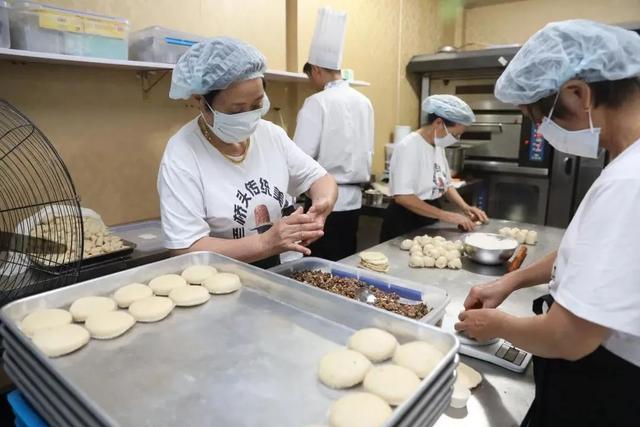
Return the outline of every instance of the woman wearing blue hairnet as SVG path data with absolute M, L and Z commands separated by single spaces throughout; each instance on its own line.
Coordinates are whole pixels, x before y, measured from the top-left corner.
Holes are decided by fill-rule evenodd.
M 461 98 L 450 95 L 433 95 L 424 100 L 422 107 L 427 114 L 426 124 L 416 131 L 408 135 L 395 145 L 390 165 L 390 189 L 393 199 L 386 212 L 381 231 L 380 241 L 385 241 L 424 226 L 432 225 L 439 220 L 459 226 L 468 231 L 474 230 L 476 219 L 484 222 L 488 221 L 486 214 L 479 208 L 468 205 L 453 186 L 444 148 L 457 143 L 464 130 L 476 119 L 471 109 Z M 459 213 L 442 210 L 439 200 L 444 195 L 464 213 Z
M 640 379 L 640 228 L 637 221 L 640 198 L 640 36 L 630 31 L 589 21 L 575 20 L 550 24 L 531 37 L 512 60 L 496 84 L 495 95 L 501 101 L 520 105 L 523 111 L 541 124 L 540 132 L 558 151 L 595 159 L 600 148 L 607 150 L 610 161 L 584 198 L 569 226 L 557 252 L 522 270 L 508 274 L 495 282 L 471 289 L 455 329 L 479 340 L 501 337 L 534 355 L 535 398 L 522 426 L 634 426 L 640 423 L 640 408 L 637 391 Z M 549 282 L 550 294 L 534 302 L 535 317 L 519 318 L 496 309 L 514 290 Z M 551 306 L 543 314 L 542 301 Z
M 310 255 L 307 245 L 322 236 L 324 223 L 336 200 L 337 188 L 335 182 L 320 165 L 300 150 L 281 128 L 260 118 L 269 110 L 269 101 L 264 89 L 265 58 L 255 47 L 235 39 L 219 37 L 194 45 L 180 58 L 173 72 L 170 95 L 174 99 L 193 99 L 199 104 L 200 114 L 181 129 L 168 142 L 161 162 L 158 179 L 163 233 L 166 247 L 180 252 L 193 251 L 213 251 L 266 268 L 279 264 L 279 254 L 290 250 Z M 305 214 L 291 206 L 291 195 L 296 196 L 307 191 L 312 201 L 312 208 Z

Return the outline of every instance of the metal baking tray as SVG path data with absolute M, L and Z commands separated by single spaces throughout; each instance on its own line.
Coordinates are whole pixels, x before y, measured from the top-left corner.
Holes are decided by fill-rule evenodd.
M 137 246 L 135 243 L 122 239 L 123 248 L 105 254 L 83 257 L 80 263 L 80 269 L 116 259 L 127 257 L 134 251 Z M 37 270 L 54 274 L 58 274 L 66 271 L 75 265 L 77 261 L 73 261 L 66 263 L 51 265 L 43 262 L 36 257 L 31 257 L 31 261 Z
M 109 425 L 209 425 L 215 416 L 215 425 L 302 425 L 324 421 L 331 403 L 347 392 L 325 388 L 316 379 L 317 363 L 326 352 L 341 347 L 355 330 L 366 327 L 379 327 L 393 333 L 401 343 L 417 339 L 426 340 L 441 349 L 445 357 L 413 396 L 396 409 L 388 425 L 396 425 L 454 359 L 460 343 L 451 333 L 308 286 L 301 286 L 298 282 L 216 254 L 202 252 L 183 255 L 16 301 L 0 309 L 0 319 L 24 348 L 100 420 Z M 145 282 L 158 275 L 178 272 L 192 264 L 207 264 L 242 277 L 244 288 L 233 294 L 213 297 L 206 305 L 190 308 L 178 308 L 162 322 L 154 324 L 138 324 L 124 336 L 108 341 L 93 340 L 85 347 L 70 355 L 53 359 L 45 358 L 19 330 L 16 322 L 35 309 L 47 307 L 66 307 L 78 297 L 93 295 L 111 295 L 118 287 L 131 282 Z
M 428 314 L 419 320 L 425 323 L 435 325 L 442 321 L 447 305 L 450 301 L 450 297 L 446 291 L 437 287 L 425 284 L 418 285 L 406 280 L 334 262 L 319 258 L 305 257 L 271 268 L 270 271 L 289 277 L 298 272 L 308 270 L 319 270 L 323 272 L 342 277 L 355 278 L 386 292 L 396 292 L 400 297 L 412 300 L 423 300 L 431 310 Z M 339 297 L 364 305 L 364 303 L 341 296 Z M 304 285 L 315 288 L 311 285 Z M 376 308 L 378 310 L 385 310 Z

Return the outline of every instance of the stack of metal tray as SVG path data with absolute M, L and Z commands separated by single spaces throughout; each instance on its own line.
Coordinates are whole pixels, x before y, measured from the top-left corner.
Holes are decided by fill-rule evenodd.
M 438 347 L 445 356 L 430 375 L 422 381 L 416 393 L 395 409 L 386 426 L 430 426 L 437 420 L 449 404 L 457 363 L 458 339 L 432 326 L 367 306 L 216 254 L 201 252 L 176 257 L 13 302 L 0 310 L 5 351 L 3 358 L 7 372 L 37 411 L 54 426 L 162 426 L 166 425 L 297 426 L 326 422 L 331 404 L 343 395 L 362 389 L 332 390 L 319 383 L 316 373 L 319 360 L 328 351 L 342 347 L 354 331 L 366 327 L 378 327 L 393 333 L 401 343 L 423 339 Z M 18 322 L 27 314 L 39 308 L 67 307 L 78 297 L 93 295 L 112 295 L 117 288 L 132 282 L 145 282 L 161 274 L 176 273 L 193 264 L 206 264 L 241 276 L 243 288 L 234 294 L 213 296 L 205 305 L 189 308 L 176 307 L 167 318 L 157 323 L 137 324 L 123 336 L 112 340 L 92 340 L 87 346 L 69 355 L 52 359 L 46 357 L 19 331 Z

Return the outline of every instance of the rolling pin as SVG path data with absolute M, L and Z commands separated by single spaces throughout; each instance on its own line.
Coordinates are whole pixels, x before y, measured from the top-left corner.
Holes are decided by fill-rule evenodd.
M 520 245 L 511 261 L 509 263 L 507 267 L 507 272 L 511 272 L 516 270 L 520 268 L 525 259 L 527 255 L 527 247 L 523 245 Z

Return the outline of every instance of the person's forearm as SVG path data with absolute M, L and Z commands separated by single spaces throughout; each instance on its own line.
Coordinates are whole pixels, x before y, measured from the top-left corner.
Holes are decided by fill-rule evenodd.
M 335 179 L 330 175 L 328 174 L 315 181 L 311 186 L 308 192 L 312 202 L 323 199 L 328 201 L 332 209 L 337 199 L 338 191 L 337 185 Z
M 450 187 L 446 192 L 445 195 L 450 202 L 454 204 L 460 209 L 465 212 L 470 209 L 470 207 L 454 187 Z
M 194 243 L 189 248 L 172 251 L 177 255 L 190 252 L 203 251 L 215 252 L 241 261 L 250 263 L 264 259 L 277 254 L 274 247 L 265 247 L 259 234 L 252 235 L 239 239 L 228 239 L 205 236 Z
M 523 269 L 517 270 L 504 276 L 503 280 L 508 283 L 512 291 L 541 284 L 548 283 L 551 279 L 552 272 L 555 261 L 558 252 L 554 251 L 543 258 L 535 262 L 529 266 Z
M 414 213 L 422 216 L 436 219 L 441 220 L 445 212 L 445 211 L 429 204 L 421 200 L 415 195 L 398 195 L 394 197 L 394 201 L 403 207 Z

